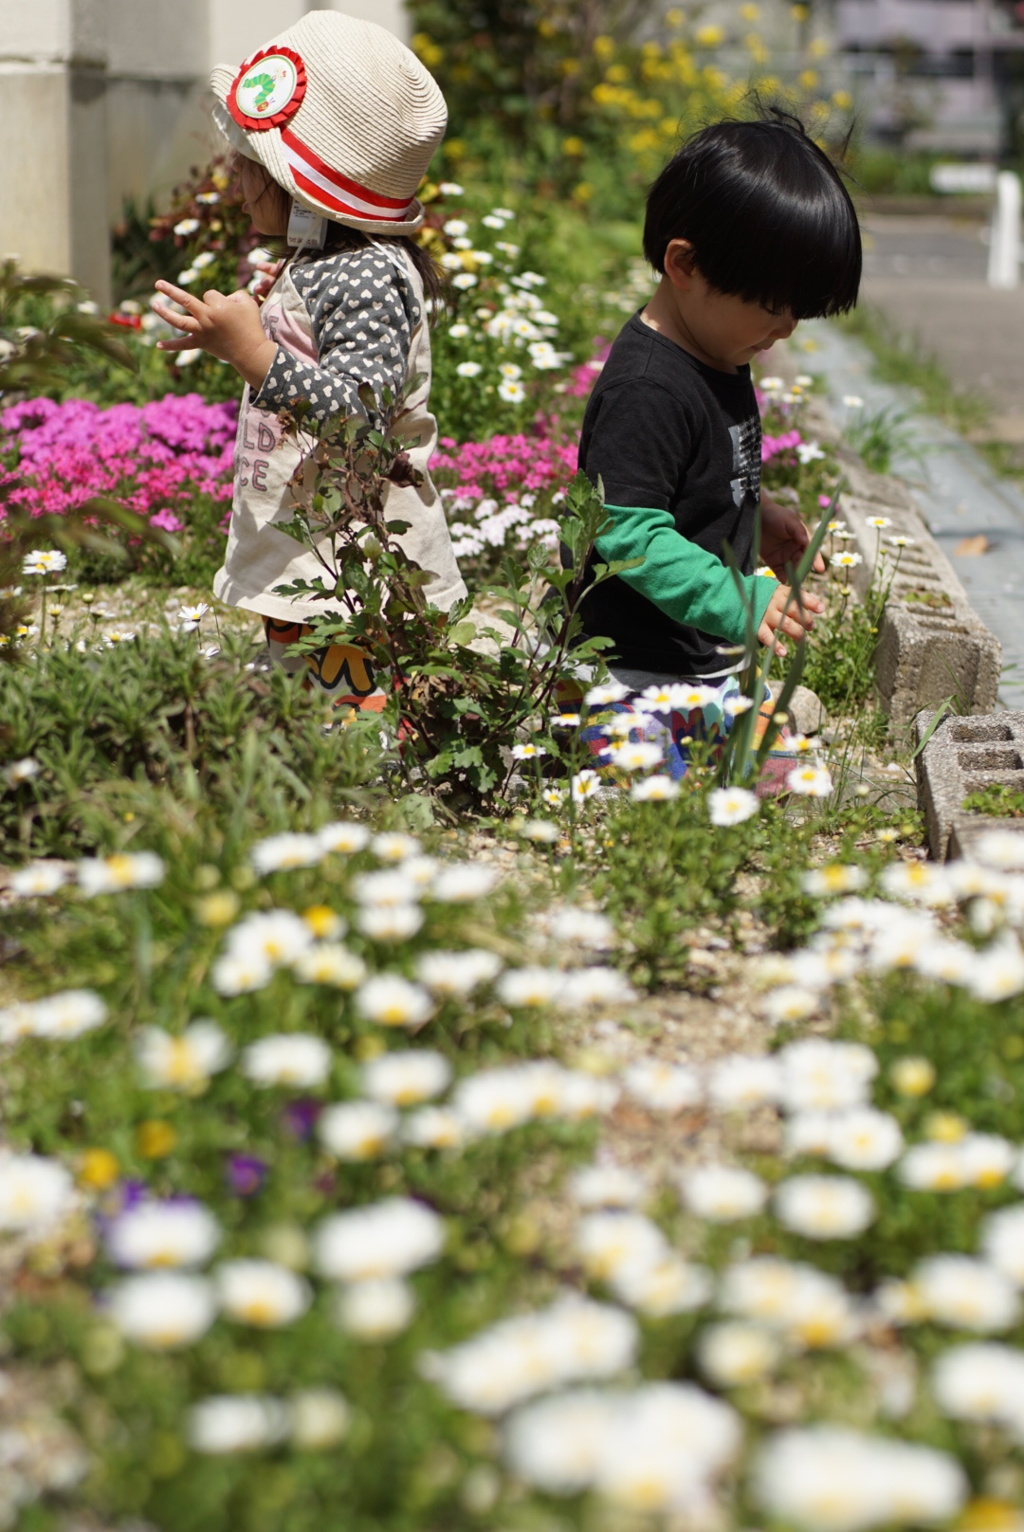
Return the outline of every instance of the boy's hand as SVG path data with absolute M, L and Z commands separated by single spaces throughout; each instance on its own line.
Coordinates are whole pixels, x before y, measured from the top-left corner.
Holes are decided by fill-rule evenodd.
M 764 493 L 761 498 L 761 558 L 780 578 L 784 577 L 788 566 L 796 567 L 811 539 L 811 533 L 797 511 L 779 504 Z M 820 574 L 825 570 L 824 560 L 820 552 L 816 556 L 813 567 Z
M 758 639 L 761 644 L 774 646 L 775 653 L 784 656 L 788 651 L 786 645 L 778 640 L 778 635 L 783 634 L 801 643 L 807 634 L 814 626 L 814 615 L 824 611 L 824 604 L 820 597 L 801 591 L 799 606 L 794 597 L 791 588 L 785 585 L 779 585 L 772 596 L 758 631 Z
M 186 333 L 180 338 L 158 341 L 158 348 L 168 352 L 199 348 L 232 365 L 253 389 L 258 389 L 263 382 L 276 353 L 276 343 L 267 336 L 260 321 L 258 304 L 248 292 L 242 290 L 226 295 L 210 289 L 201 298 L 160 279 L 156 284 L 159 292 L 174 300 L 186 310 L 184 314 L 177 314 L 158 300 L 153 300 L 152 309 L 166 322 Z

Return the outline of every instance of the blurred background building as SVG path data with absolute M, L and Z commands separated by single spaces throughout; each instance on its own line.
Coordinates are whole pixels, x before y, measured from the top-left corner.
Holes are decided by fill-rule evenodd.
M 994 159 L 1020 153 L 1024 87 L 1024 4 L 1000 0 L 835 0 L 834 38 L 847 69 L 864 129 L 875 142 L 915 151 Z
M 3 79 L 5 144 L 0 161 L 0 254 L 17 254 L 26 268 L 71 273 L 105 303 L 110 289 L 110 228 L 121 215 L 126 198 L 160 200 L 190 166 L 207 158 L 213 142 L 205 80 L 213 63 L 238 61 L 311 9 L 331 9 L 333 0 L 77 0 L 0 0 L 0 75 Z M 401 0 L 346 0 L 335 8 L 387 25 L 404 38 L 407 28 Z

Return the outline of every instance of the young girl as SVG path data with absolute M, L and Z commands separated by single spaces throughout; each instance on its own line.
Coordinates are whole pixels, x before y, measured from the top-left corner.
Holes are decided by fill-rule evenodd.
M 284 435 L 277 415 L 302 400 L 310 429 L 337 415 L 366 414 L 357 393 L 367 383 L 379 401 L 383 388 L 407 394 L 397 430 L 413 442 L 409 456 L 424 476 L 420 486 L 388 487 L 387 516 L 410 524 L 399 540 L 406 554 L 431 575 L 424 594 L 445 611 L 467 593 L 454 556 L 440 499 L 426 472 L 438 432 L 429 408 L 430 352 L 424 297 L 438 294 L 439 280 L 430 258 L 409 238 L 425 217 L 415 192 L 446 127 L 446 106 L 435 82 L 415 56 L 384 28 L 331 11 L 312 11 L 237 68 L 219 66 L 212 75 L 215 120 L 237 154 L 245 207 L 257 231 L 301 246 L 278 274 L 261 307 L 248 291 L 194 295 L 163 280 L 155 285 L 186 312 L 180 314 L 154 299 L 153 310 L 185 335 L 159 343 L 169 352 L 197 346 L 231 364 L 245 381 L 237 438 L 232 514 L 225 561 L 213 584 L 219 599 L 261 615 L 272 657 L 292 670 L 307 664 L 312 680 L 338 703 L 380 711 L 386 699 L 364 652 L 350 645 L 330 645 L 303 660 L 286 657 L 286 648 L 309 630 L 304 621 L 317 613 L 273 592 L 276 587 L 324 575 L 317 558 L 274 525 L 293 516 L 288 486 L 303 456 L 299 444 Z
M 810 536 L 799 515 L 760 493 L 761 429 L 750 368 L 754 356 L 792 333 L 801 318 L 841 313 L 856 304 L 861 271 L 861 244 L 856 213 L 837 170 L 794 118 L 776 112 L 768 121 L 715 123 L 694 135 L 664 169 L 648 195 L 643 251 L 661 280 L 653 296 L 618 335 L 588 403 L 581 436 L 579 466 L 603 486 L 609 524 L 596 543 L 600 561 L 637 561 L 634 567 L 592 589 L 582 604 L 585 631 L 612 640 L 606 657 L 616 684 L 588 700 L 610 706 L 618 717 L 591 720 L 585 734 L 592 753 L 607 760 L 616 738 L 644 737 L 661 744 L 671 775 L 684 776 L 693 739 L 716 741 L 727 731 L 736 709 L 751 607 L 758 639 L 785 654 L 785 639 L 801 642 L 824 604 L 806 592 L 797 606 L 782 579 L 799 562 Z M 760 558 L 775 574 L 755 573 L 755 530 L 760 519 Z M 728 548 L 741 578 L 729 567 Z

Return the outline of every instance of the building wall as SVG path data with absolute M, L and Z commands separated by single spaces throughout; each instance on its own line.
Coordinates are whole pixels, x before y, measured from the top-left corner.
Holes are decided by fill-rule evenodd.
M 73 274 L 104 304 L 109 300 L 109 230 L 129 196 L 142 205 L 151 196 L 159 206 L 190 167 L 208 159 L 218 140 L 209 116 L 208 73 L 215 62 L 238 62 L 311 9 L 337 9 L 387 26 L 405 39 L 410 29 L 401 0 L 173 0 L 0 0 L 0 85 L 4 93 L 5 152 L 0 158 L 0 254 L 18 254 L 27 269 Z

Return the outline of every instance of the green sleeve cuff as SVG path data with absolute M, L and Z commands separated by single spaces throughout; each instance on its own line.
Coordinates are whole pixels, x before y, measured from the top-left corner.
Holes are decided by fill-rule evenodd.
M 741 576 L 739 589 L 733 574 L 723 561 L 679 534 L 669 511 L 647 507 L 607 506 L 612 522 L 596 540 L 597 554 L 606 562 L 642 559 L 642 564 L 618 577 L 678 623 L 700 629 L 733 645 L 746 645 L 748 634 L 748 608 L 753 605 L 755 630 L 759 627 L 778 582 L 763 576 Z

